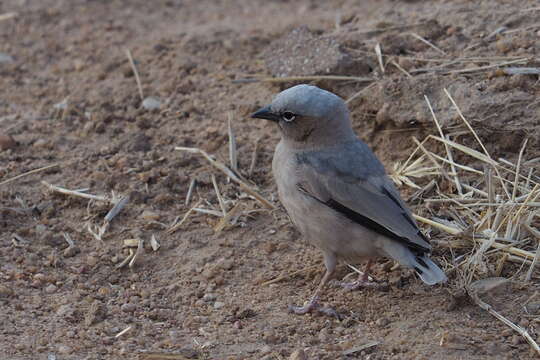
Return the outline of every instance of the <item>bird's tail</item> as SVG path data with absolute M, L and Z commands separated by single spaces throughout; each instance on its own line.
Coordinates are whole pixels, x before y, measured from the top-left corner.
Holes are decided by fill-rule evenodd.
M 447 281 L 447 277 L 440 267 L 434 263 L 431 259 L 424 254 L 415 256 L 415 263 L 413 267 L 415 271 L 423 282 L 429 285 L 433 285 L 439 283 L 443 283 Z
M 416 254 L 407 247 L 392 240 L 388 239 L 383 246 L 384 251 L 392 258 L 400 263 L 402 265 L 414 269 L 415 271 L 423 282 L 429 285 L 446 282 L 447 278 L 444 272 L 429 258 L 427 254 Z

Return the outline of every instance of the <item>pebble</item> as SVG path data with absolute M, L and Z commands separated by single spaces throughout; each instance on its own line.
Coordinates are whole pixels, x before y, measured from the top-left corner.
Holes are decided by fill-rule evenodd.
M 35 280 L 41 282 L 45 282 L 47 278 L 45 277 L 47 276 L 42 273 L 38 273 L 33 276 L 34 281 Z
M 214 304 L 214 309 L 220 309 L 224 307 L 226 305 L 222 302 L 216 301 Z
M 306 354 L 305 354 L 304 350 L 300 349 L 296 350 L 290 355 L 289 360 L 306 360 L 308 359 Z
M 217 299 L 217 295 L 212 293 L 206 293 L 208 294 L 204 294 L 203 299 L 206 302 L 211 302 L 216 300 Z
M 59 344 L 57 351 L 61 354 L 71 354 L 72 352 L 72 348 L 66 345 L 62 344 L 60 346 Z
M 31 145 L 34 147 L 43 147 L 47 145 L 48 143 L 49 142 L 45 139 L 41 138 L 37 140 Z
M 0 284 L 0 298 L 4 298 L 12 296 L 14 293 L 14 291 L 10 288 L 4 285 Z
M 6 150 L 14 148 L 17 144 L 13 137 L 9 135 L 6 135 L 0 134 L 0 150 Z
M 0 64 L 9 64 L 14 63 L 14 59 L 11 55 L 4 53 L 0 52 Z
M 76 246 L 70 246 L 64 250 L 63 253 L 64 257 L 72 257 L 76 255 L 76 254 L 80 252 L 80 249 Z
M 55 292 L 56 292 L 57 288 L 58 287 L 53 284 L 48 285 L 45 289 L 45 292 L 49 294 L 51 294 Z
M 160 108 L 161 107 L 161 103 L 160 100 L 154 97 L 148 97 L 144 99 L 142 103 L 142 107 L 147 110 L 156 110 Z
M 121 305 L 121 311 L 128 313 L 131 313 L 135 311 L 136 309 L 136 305 L 134 304 L 128 303 Z
M 149 210 L 144 210 L 142 214 L 141 213 L 141 218 L 148 221 L 155 221 L 159 220 L 160 216 L 156 212 Z

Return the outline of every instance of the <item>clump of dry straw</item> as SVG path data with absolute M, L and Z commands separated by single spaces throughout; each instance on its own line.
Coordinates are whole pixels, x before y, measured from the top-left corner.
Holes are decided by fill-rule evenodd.
M 456 273 L 457 287 L 464 289 L 476 304 L 522 335 L 536 352 L 540 354 L 540 349 L 527 331 L 495 311 L 491 306 L 479 298 L 478 286 L 482 278 L 494 284 L 498 282 L 507 262 L 517 263 L 519 268 L 510 275 L 515 279 L 529 282 L 533 278 L 540 254 L 540 200 L 540 178 L 535 172 L 534 166 L 540 159 L 525 160 L 524 156 L 528 142 L 525 138 L 515 163 L 501 158 L 495 160 L 491 155 L 448 91 L 444 89 L 445 93 L 469 134 L 475 139 L 476 149 L 460 143 L 443 129 L 427 96 L 425 100 L 437 129 L 439 136 L 429 135 L 422 142 L 413 137 L 417 147 L 407 160 L 394 166 L 391 177 L 399 185 L 405 185 L 417 189 L 419 194 L 427 196 L 424 200 L 428 207 L 439 206 L 437 211 L 428 216 L 415 215 L 416 220 L 449 235 L 443 240 L 434 241 L 436 245 L 450 249 L 453 258 L 446 266 L 447 273 Z M 457 162 L 457 158 L 470 160 L 470 164 Z M 417 185 L 421 177 L 426 186 Z

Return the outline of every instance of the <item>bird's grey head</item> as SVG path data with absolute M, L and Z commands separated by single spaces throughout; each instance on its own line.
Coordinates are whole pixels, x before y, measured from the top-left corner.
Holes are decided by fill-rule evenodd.
M 297 147 L 308 147 L 320 145 L 331 145 L 350 140 L 354 135 L 352 130 L 347 107 L 344 101 L 339 97 L 332 93 L 314 86 L 302 84 L 287 89 L 278 94 L 270 105 L 264 107 L 251 115 L 251 117 L 270 120 L 277 123 L 282 133 L 283 140 Z

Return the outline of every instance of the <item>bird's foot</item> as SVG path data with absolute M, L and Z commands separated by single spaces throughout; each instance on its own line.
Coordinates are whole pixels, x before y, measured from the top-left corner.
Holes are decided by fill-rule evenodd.
M 317 312 L 327 316 L 334 317 L 340 320 L 341 318 L 337 311 L 330 307 L 325 307 L 319 304 L 319 297 L 313 297 L 308 303 L 303 306 L 297 306 L 289 305 L 288 309 L 290 313 L 293 313 L 299 315 L 303 315 L 308 313 Z

